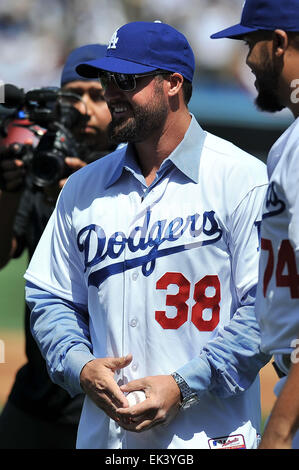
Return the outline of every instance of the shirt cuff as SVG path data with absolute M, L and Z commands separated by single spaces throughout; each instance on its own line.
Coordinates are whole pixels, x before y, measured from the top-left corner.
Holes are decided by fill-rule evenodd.
M 192 390 L 192 391 L 196 393 L 199 398 L 205 393 L 208 392 L 211 385 L 211 375 L 212 377 L 211 369 L 209 363 L 204 357 L 198 357 L 193 359 L 182 367 L 176 370 L 176 371 L 185 381 Z
M 75 346 L 69 350 L 65 358 L 65 381 L 69 392 L 71 396 L 83 393 L 80 383 L 80 375 L 83 368 L 87 363 L 97 358 L 93 355 L 90 351 L 87 346 L 81 345 L 79 346 Z

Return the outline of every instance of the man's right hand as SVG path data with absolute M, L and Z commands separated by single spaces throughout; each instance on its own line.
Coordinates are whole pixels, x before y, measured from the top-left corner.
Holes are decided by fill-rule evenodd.
M 24 163 L 22 160 L 15 158 L 11 158 L 11 149 L 5 148 L 0 149 L 0 188 L 2 191 L 13 192 L 17 191 L 23 188 L 26 174 L 26 171 L 24 167 Z M 17 143 L 13 145 L 18 145 Z
M 116 371 L 129 365 L 132 360 L 132 355 L 130 354 L 124 357 L 112 358 L 113 357 L 95 359 L 87 363 L 83 368 L 80 375 L 80 382 L 83 390 L 99 408 L 101 408 L 108 416 L 116 421 L 120 421 L 116 415 L 115 410 L 128 405 L 127 399 L 116 382 L 114 376 Z

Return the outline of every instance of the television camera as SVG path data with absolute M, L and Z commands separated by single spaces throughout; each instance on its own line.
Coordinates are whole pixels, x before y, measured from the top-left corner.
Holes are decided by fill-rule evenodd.
M 67 177 L 72 172 L 64 162 L 66 156 L 76 156 L 85 161 L 87 150 L 85 145 L 77 141 L 71 129 L 85 126 L 89 118 L 88 114 L 84 115 L 78 111 L 73 104 L 82 98 L 71 91 L 53 87 L 47 87 L 31 90 L 26 93 L 21 89 L 11 84 L 5 84 L 4 89 L 5 102 L 0 111 L 0 135 L 4 140 L 8 135 L 8 129 L 10 125 L 26 127 L 38 138 L 36 146 L 26 143 L 10 144 L 6 152 L 6 158 L 17 158 L 23 161 L 27 170 L 27 176 L 26 183 L 38 189 L 51 185 L 63 178 Z

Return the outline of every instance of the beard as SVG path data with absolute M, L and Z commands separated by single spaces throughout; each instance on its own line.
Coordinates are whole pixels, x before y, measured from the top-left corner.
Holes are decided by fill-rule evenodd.
M 275 112 L 280 111 L 286 107 L 280 101 L 278 92 L 279 88 L 280 70 L 279 66 L 274 63 L 271 63 L 267 57 L 264 57 L 263 63 L 259 69 L 255 71 L 256 79 L 256 86 L 258 91 L 258 95 L 255 101 L 256 106 L 262 111 L 270 112 L 274 113 Z
M 159 89 L 157 84 L 155 88 L 155 93 L 153 99 L 148 104 L 141 106 L 135 104 L 134 106 L 129 103 L 123 103 L 130 108 L 133 113 L 133 116 L 129 118 L 118 118 L 113 117 L 108 130 L 109 139 L 112 143 L 117 145 L 121 143 L 136 143 L 144 141 L 162 128 L 166 120 L 168 114 L 168 110 L 161 87 Z

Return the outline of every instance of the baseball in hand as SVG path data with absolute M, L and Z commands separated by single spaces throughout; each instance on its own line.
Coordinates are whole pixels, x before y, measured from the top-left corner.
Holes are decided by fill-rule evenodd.
M 146 399 L 146 396 L 144 392 L 145 391 L 139 390 L 131 392 L 126 396 L 130 407 L 140 403 Z

